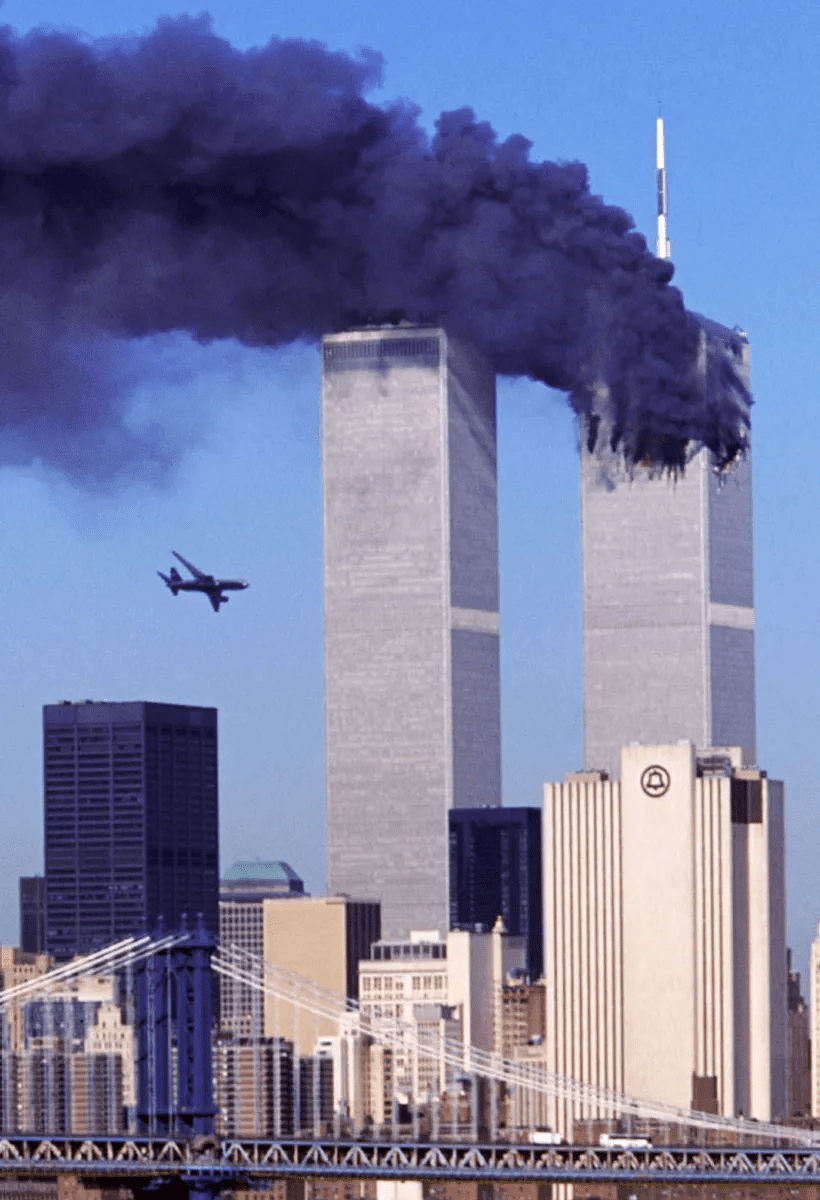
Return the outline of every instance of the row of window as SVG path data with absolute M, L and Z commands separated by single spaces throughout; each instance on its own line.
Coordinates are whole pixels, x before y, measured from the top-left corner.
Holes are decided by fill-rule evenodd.
M 373 976 L 366 974 L 361 975 L 361 988 L 362 992 L 390 991 L 403 992 L 405 977 L 401 976 L 395 979 L 391 976 Z M 446 985 L 446 977 L 443 973 L 434 975 L 412 976 L 412 991 L 420 991 L 443 990 Z

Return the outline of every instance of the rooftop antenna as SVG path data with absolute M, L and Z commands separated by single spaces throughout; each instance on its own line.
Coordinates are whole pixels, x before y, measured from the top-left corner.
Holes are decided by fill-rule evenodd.
M 665 159 L 664 125 L 663 118 L 659 115 L 656 121 L 656 157 L 657 179 L 657 258 L 667 260 L 671 258 L 671 244 L 667 235 L 667 191 Z

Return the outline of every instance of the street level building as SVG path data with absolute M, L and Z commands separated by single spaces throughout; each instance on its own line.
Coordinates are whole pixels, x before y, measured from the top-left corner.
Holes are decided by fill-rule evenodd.
M 60 959 L 91 952 L 127 936 L 154 930 L 161 918 L 166 929 L 178 929 L 184 914 L 193 920 L 199 912 L 214 935 L 218 929 L 218 833 L 217 716 L 216 709 L 142 702 L 119 703 L 83 701 L 44 706 L 45 877 L 46 951 Z
M 406 939 L 411 928 L 448 928 L 448 812 L 452 808 L 500 804 L 499 586 L 498 568 L 495 379 L 489 365 L 442 330 L 398 326 L 330 335 L 323 342 L 323 420 L 325 679 L 328 891 L 380 899 L 385 937 Z
M 700 451 L 682 473 L 669 478 L 638 464 L 628 475 L 615 456 L 604 449 L 607 438 L 600 433 L 595 453 L 581 455 L 585 767 L 617 776 L 621 746 L 634 742 L 663 745 L 685 737 L 698 747 L 741 746 L 746 765 L 756 761 L 751 466 L 748 458 L 723 475 L 716 474 L 710 452 Z M 704 388 L 709 387 L 707 364 L 727 361 L 748 384 L 748 341 L 744 335 L 701 317 Z
M 664 746 L 628 746 L 622 750 L 620 783 L 590 770 L 544 788 L 544 874 L 553 884 L 545 890 L 546 1049 L 548 1070 L 584 1083 L 675 1106 L 768 1121 L 785 1117 L 788 1100 L 783 788 L 757 769 L 742 767 L 740 748 L 698 756 L 690 742 Z M 607 1117 L 604 1105 L 553 1101 L 549 1124 L 568 1132 L 576 1119 Z

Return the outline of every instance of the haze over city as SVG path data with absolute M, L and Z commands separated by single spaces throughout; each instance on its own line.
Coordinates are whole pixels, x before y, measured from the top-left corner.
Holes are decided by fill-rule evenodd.
M 816 85 L 803 65 L 816 43 L 818 16 L 807 4 L 770 9 L 736 4 L 671 6 L 659 31 L 657 8 L 640 2 L 623 14 L 589 2 L 563 13 L 515 3 L 503 14 L 458 0 L 442 12 L 427 3 L 389 13 L 370 3 L 344 13 L 318 2 L 280 11 L 212 5 L 215 32 L 242 49 L 274 36 L 314 38 L 352 54 L 364 43 L 385 54 L 384 87 L 370 95 L 380 105 L 399 95 L 417 103 L 428 131 L 441 111 L 469 104 L 504 137 L 520 132 L 533 141 L 532 157 L 587 163 L 592 192 L 632 213 L 652 246 L 654 233 L 654 119 L 661 99 L 667 126 L 672 258 L 687 307 L 747 331 L 752 346 L 759 762 L 786 783 L 789 875 L 789 937 L 800 966 L 820 911 L 813 853 L 820 825 L 816 810 L 816 618 L 816 474 L 811 464 L 811 419 L 818 383 L 812 344 L 818 287 L 805 259 L 814 167 L 804 125 Z M 223 862 L 259 855 L 291 861 L 314 893 L 323 889 L 322 636 L 318 354 L 314 345 L 251 351 L 229 342 L 201 346 L 172 333 L 115 346 L 112 369 L 133 396 L 132 420 L 160 423 L 175 465 L 161 481 L 128 477 L 83 485 L 24 458 L 14 440 L 1 452 L 4 641 L 3 740 L 5 942 L 16 940 L 16 876 L 42 869 L 40 705 L 63 698 L 154 699 L 219 707 Z M 576 431 L 563 397 L 529 381 L 501 380 L 499 409 L 504 803 L 539 804 L 542 783 L 577 767 L 581 759 L 581 678 Z M 3 17 L 20 32 L 40 23 L 69 25 L 95 37 L 145 31 L 162 14 L 182 7 L 21 4 L 11 0 Z M 172 546 L 208 572 L 246 577 L 252 586 L 215 616 L 202 596 L 169 597 L 154 573 L 169 566 Z

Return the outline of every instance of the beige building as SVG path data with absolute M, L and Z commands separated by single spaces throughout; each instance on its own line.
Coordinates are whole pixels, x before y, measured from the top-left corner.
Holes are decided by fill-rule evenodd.
M 544 806 L 544 875 L 553 885 L 545 890 L 546 1059 L 549 1070 L 587 1083 L 674 1106 L 767 1120 L 783 1117 L 787 1106 L 787 1040 L 783 788 L 756 768 L 743 768 L 740 749 L 720 749 L 697 754 L 690 742 L 661 746 L 629 746 L 622 749 L 620 783 L 594 771 L 568 776 L 563 784 L 546 784 Z M 606 1116 L 576 1102 L 555 1101 L 549 1124 L 569 1131 L 574 1117 Z
M 316 984 L 314 999 L 296 979 L 291 987 L 302 1003 L 294 1003 L 288 997 L 290 990 L 286 985 L 281 996 L 266 995 L 264 1003 L 264 1037 L 281 1036 L 293 1042 L 296 1055 L 312 1054 L 319 1038 L 337 1035 L 337 1021 L 307 1010 L 311 1007 L 338 1006 L 338 1013 L 344 1012 L 346 998 L 355 999 L 358 994 L 358 962 L 369 954 L 371 945 L 380 936 L 380 908 L 377 902 L 352 900 L 345 896 L 334 896 L 326 898 L 280 899 L 263 899 L 263 955 L 266 962 Z
M 50 955 L 29 953 L 13 946 L 0 946 L 0 990 L 9 991 L 46 973 L 55 962 Z M 21 1005 L 13 1002 L 4 1007 L 9 1031 L 9 1046 L 14 1052 L 22 1049 Z

